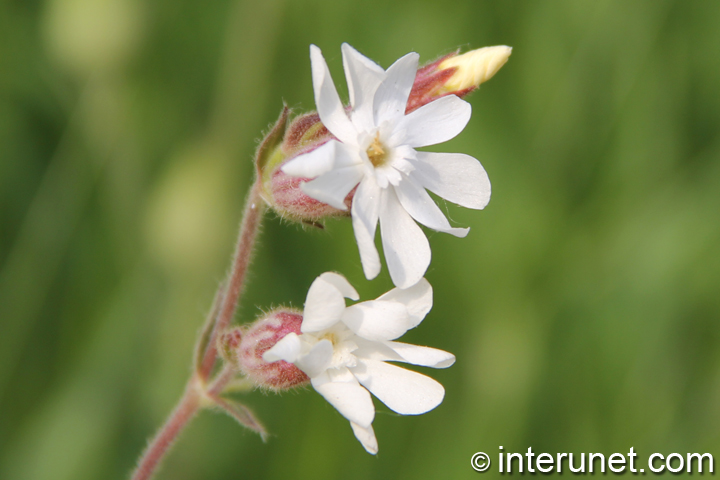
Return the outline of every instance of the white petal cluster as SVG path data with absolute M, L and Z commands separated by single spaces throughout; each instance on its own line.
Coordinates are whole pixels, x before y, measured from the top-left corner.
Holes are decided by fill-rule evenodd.
M 301 186 L 308 196 L 345 211 L 344 199 L 356 185 L 351 210 L 353 226 L 366 278 L 372 279 L 380 272 L 380 260 L 374 241 L 376 226 L 380 222 L 382 243 L 391 278 L 396 286 L 405 289 L 415 284 L 424 276 L 431 259 L 429 242 L 416 221 L 432 229 L 464 237 L 469 229 L 451 227 L 446 217 L 428 194 L 428 190 L 449 201 L 473 209 L 483 209 L 490 199 L 490 182 L 484 169 L 475 158 L 462 154 L 420 152 L 415 149 L 451 140 L 463 130 L 472 114 L 470 105 L 454 95 L 442 97 L 406 115 L 405 110 L 417 71 L 419 54 L 411 53 L 399 59 L 386 71 L 347 44 L 343 44 L 342 51 L 351 109 L 347 112 L 341 101 L 319 47 L 311 46 L 312 73 L 316 105 L 321 121 L 336 138 L 311 152 L 297 157 L 282 167 L 286 174 L 314 179 Z
M 372 426 L 375 411 L 370 392 L 398 414 L 413 415 L 425 413 L 440 404 L 444 396 L 444 387 L 427 376 L 384 362 L 393 361 L 437 368 L 449 367 L 456 360 L 452 354 L 432 348 L 412 345 L 394 341 L 408 330 L 417 326 L 432 307 L 432 288 L 424 278 L 408 289 L 393 289 L 375 300 L 363 302 L 346 307 L 345 298 L 358 300 L 358 294 L 345 278 L 338 274 L 327 272 L 317 278 L 310 287 L 306 300 L 300 336 L 291 332 L 263 355 L 264 360 L 270 362 L 281 360 L 293 363 L 308 375 L 314 388 L 344 416 L 350 421 L 354 434 L 369 453 L 374 454 L 379 450 Z

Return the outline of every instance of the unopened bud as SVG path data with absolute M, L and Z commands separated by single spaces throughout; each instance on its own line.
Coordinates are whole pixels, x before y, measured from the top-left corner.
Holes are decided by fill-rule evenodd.
M 312 180 L 308 178 L 293 177 L 284 173 L 280 168 L 290 159 L 313 150 L 334 138 L 322 123 L 317 112 L 298 116 L 286 126 L 288 110 L 285 109 L 278 122 L 262 142 L 257 155 L 258 173 L 261 177 L 263 198 L 282 218 L 318 226 L 323 219 L 336 216 L 346 216 L 350 212 L 337 209 L 306 195 L 300 187 L 301 183 Z M 351 201 L 350 194 L 346 202 L 349 208 Z
M 300 329 L 303 317 L 299 312 L 287 309 L 282 309 L 271 312 L 260 318 L 247 328 L 242 328 L 242 332 L 232 334 L 226 333 L 227 345 L 220 349 L 226 356 L 230 352 L 234 357 L 233 364 L 257 386 L 276 391 L 285 390 L 304 385 L 309 382 L 309 377 L 301 370 L 293 364 L 283 361 L 279 361 L 270 363 L 263 360 L 263 354 L 289 333 L 301 334 Z
M 454 74 L 447 80 L 443 86 L 443 90 L 447 92 L 458 91 L 476 87 L 493 77 L 507 61 L 513 49 L 507 46 L 493 46 L 473 50 L 464 54 L 451 57 L 446 59 L 440 63 L 439 68 L 444 69 L 456 68 Z
M 406 114 L 441 97 L 452 94 L 462 97 L 476 89 L 483 83 L 491 78 L 507 61 L 512 51 L 512 47 L 504 46 L 493 46 L 473 50 L 460 55 L 456 52 L 441 58 L 419 69 L 406 108 Z

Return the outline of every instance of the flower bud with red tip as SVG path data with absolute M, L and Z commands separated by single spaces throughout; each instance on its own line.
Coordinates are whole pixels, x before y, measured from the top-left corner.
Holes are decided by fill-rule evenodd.
M 512 51 L 512 47 L 502 46 L 492 46 L 474 50 L 461 54 L 454 52 L 418 69 L 414 84 L 412 88 L 406 109 L 406 114 L 441 97 L 448 95 L 455 95 L 461 98 L 478 88 L 481 84 L 493 77 L 497 72 L 507 61 Z

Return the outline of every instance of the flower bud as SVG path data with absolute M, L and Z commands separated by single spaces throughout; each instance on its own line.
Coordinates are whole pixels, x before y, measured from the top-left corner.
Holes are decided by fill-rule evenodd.
M 299 312 L 287 309 L 282 309 L 271 312 L 260 318 L 248 327 L 230 330 L 223 336 L 221 352 L 225 355 L 232 356 L 232 363 L 244 374 L 258 386 L 277 391 L 285 390 L 309 383 L 309 377 L 301 370 L 293 364 L 283 361 L 270 363 L 263 360 L 263 354 L 289 333 L 301 334 L 300 329 L 303 317 Z
M 512 47 L 504 46 L 493 46 L 473 50 L 460 55 L 456 52 L 441 58 L 419 69 L 409 99 L 406 110 L 406 114 L 443 96 L 452 94 L 462 97 L 478 88 L 480 84 L 492 78 L 507 61 L 512 51 Z
M 507 61 L 513 49 L 507 46 L 493 46 L 473 50 L 464 54 L 448 58 L 442 61 L 439 66 L 440 69 L 456 68 L 455 72 L 445 83 L 442 88 L 447 92 L 460 91 L 477 87 L 494 76 Z
M 347 216 L 349 211 L 340 210 L 310 197 L 304 193 L 300 187 L 301 183 L 312 180 L 308 178 L 295 177 L 285 174 L 280 168 L 289 160 L 297 156 L 314 150 L 334 137 L 321 122 L 318 114 L 314 112 L 297 117 L 287 125 L 287 116 L 289 111 L 286 107 L 275 126 L 262 142 L 257 154 L 257 164 L 263 187 L 262 194 L 265 201 L 282 217 L 290 220 L 321 227 L 320 221 L 333 216 Z M 351 202 L 352 192 L 345 201 L 349 209 Z

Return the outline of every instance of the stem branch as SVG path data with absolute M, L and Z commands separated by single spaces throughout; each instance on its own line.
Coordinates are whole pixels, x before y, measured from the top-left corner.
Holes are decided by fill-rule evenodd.
M 221 394 L 229 381 L 233 379 L 236 373 L 235 369 L 230 364 L 226 364 L 220 371 L 213 380 L 207 388 L 206 391 L 209 396 L 214 398 Z

